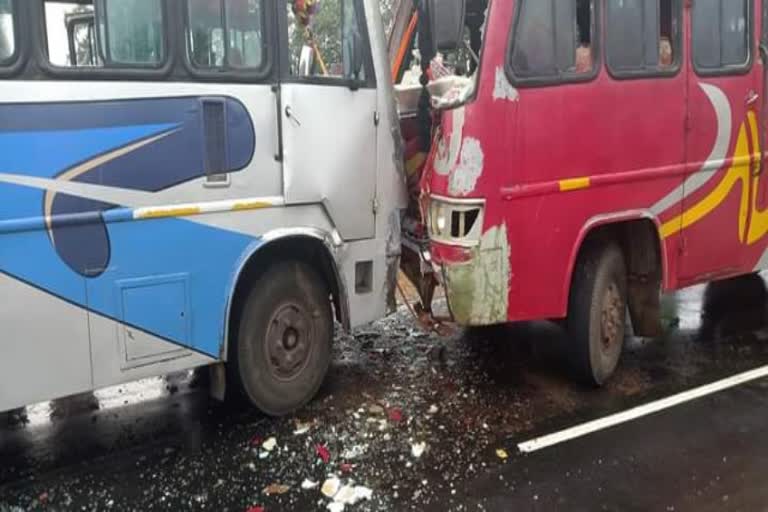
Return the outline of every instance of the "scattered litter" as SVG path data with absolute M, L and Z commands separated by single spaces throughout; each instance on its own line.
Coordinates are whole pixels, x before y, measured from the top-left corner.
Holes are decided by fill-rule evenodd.
M 259 453 L 259 459 L 265 459 L 270 456 L 270 452 L 265 451 L 262 451 L 260 452 Z
M 507 451 L 501 448 L 500 448 L 496 450 L 496 454 L 499 459 L 503 460 L 507 460 L 509 456 L 508 455 Z
M 248 508 L 246 512 L 264 512 L 264 507 L 260 506 L 252 506 Z
M 284 494 L 290 490 L 290 486 L 286 485 L 273 483 L 263 489 L 262 493 L 268 496 L 276 495 L 280 495 Z
M 317 488 L 320 484 L 317 482 L 312 481 L 308 479 L 306 479 L 301 483 L 301 488 L 305 490 L 309 490 Z
M 336 477 L 329 477 L 323 484 L 321 488 L 321 493 L 329 498 L 334 498 L 339 491 L 341 484 L 340 480 Z
M 369 406 L 368 411 L 371 415 L 380 415 L 384 414 L 384 408 L 378 404 L 374 404 L 374 405 Z
M 302 435 L 308 433 L 311 428 L 311 423 L 304 423 L 297 421 L 296 424 L 296 428 L 293 433 L 295 435 Z
M 345 485 L 340 488 L 338 492 L 334 497 L 334 501 L 342 503 L 346 505 L 349 504 L 354 504 L 355 496 L 355 491 L 353 486 Z
M 355 445 L 350 448 L 343 451 L 342 456 L 343 459 L 355 459 L 363 455 L 367 452 L 368 447 L 364 445 Z
M 372 499 L 373 493 L 372 489 L 368 488 L 364 486 L 355 486 L 355 504 L 359 501 L 365 500 L 367 501 Z
M 331 455 L 329 450 L 323 445 L 317 444 L 315 448 L 316 455 L 327 465 L 330 461 Z
M 268 452 L 271 452 L 277 445 L 277 441 L 275 437 L 271 437 L 265 441 L 262 445 L 262 448 Z
M 411 449 L 411 453 L 414 458 L 420 458 L 424 452 L 426 448 L 426 443 L 424 442 L 418 442 L 420 443 L 416 443 L 412 444 Z
M 327 505 L 327 509 L 331 512 L 343 512 L 345 508 L 345 504 L 344 503 L 336 502 L 331 502 Z
M 432 415 L 436 414 L 439 410 L 437 406 L 434 404 L 432 404 L 429 409 L 428 413 L 431 415 Z
M 403 417 L 403 415 L 402 411 L 398 408 L 392 408 L 388 410 L 388 417 L 390 421 L 394 423 L 398 423 L 402 421 Z
M 351 473 L 354 469 L 354 465 L 349 463 L 343 463 L 340 465 L 340 469 L 343 474 L 347 474 Z

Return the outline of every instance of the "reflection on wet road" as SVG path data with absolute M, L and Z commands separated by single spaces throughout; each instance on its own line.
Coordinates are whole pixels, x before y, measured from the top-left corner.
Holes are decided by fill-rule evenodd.
M 667 334 L 655 340 L 629 339 L 620 371 L 604 390 L 584 389 L 572 383 L 559 353 L 567 340 L 554 324 L 536 323 L 460 333 L 445 339 L 419 332 L 404 311 L 354 334 L 338 336 L 334 366 L 318 399 L 294 417 L 274 421 L 251 411 L 222 405 L 208 398 L 202 376 L 190 373 L 124 385 L 3 415 L 0 431 L 0 510 L 259 510 L 325 510 L 330 502 L 319 487 L 333 474 L 345 485 L 373 491 L 345 510 L 549 510 L 559 507 L 569 510 L 681 510 L 764 509 L 768 504 L 768 494 L 759 483 L 768 466 L 768 448 L 756 440 L 766 435 L 766 382 L 760 381 L 529 455 L 518 454 L 516 443 L 768 364 L 768 337 L 765 288 L 761 280 L 746 279 L 741 282 L 687 290 L 663 301 Z

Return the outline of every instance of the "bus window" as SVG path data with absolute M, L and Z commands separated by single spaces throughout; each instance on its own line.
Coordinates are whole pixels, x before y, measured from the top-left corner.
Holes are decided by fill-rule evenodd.
M 94 56 L 95 52 L 94 15 L 94 8 L 92 4 L 83 4 L 76 2 L 63 2 L 45 1 L 45 15 L 48 57 L 50 63 L 56 66 L 65 67 L 95 65 Z M 90 26 L 90 30 L 83 29 Z
M 713 71 L 730 68 L 740 68 L 747 64 L 750 56 L 749 49 L 749 19 L 748 10 L 750 2 L 746 0 L 697 0 L 693 5 L 693 46 L 694 62 L 698 70 Z
M 164 46 L 162 8 L 160 0 L 100 0 L 95 4 L 76 1 L 45 0 L 45 15 L 48 57 L 51 64 L 62 67 L 113 67 L 136 66 L 156 67 L 164 61 Z
M 12 4 L 11 0 L 0 0 L 0 63 L 8 60 L 15 54 L 15 44 L 14 25 L 12 8 Z
M 525 0 L 520 2 L 511 57 L 511 65 L 514 75 L 521 79 L 557 80 L 590 76 L 595 70 L 595 59 L 593 40 L 595 12 L 594 7 L 594 0 Z
M 608 0 L 606 50 L 608 67 L 613 73 L 653 74 L 667 70 L 673 70 L 677 61 L 676 54 L 678 28 L 680 24 L 680 11 L 674 7 L 675 0 L 646 1 L 642 0 Z
M 261 68 L 263 63 L 263 27 L 262 0 L 187 0 L 188 18 L 187 39 L 189 58 L 193 66 L 199 69 L 254 69 Z
M 305 76 L 309 75 L 339 78 L 353 78 L 352 61 L 353 53 L 363 50 L 357 46 L 361 40 L 361 30 L 358 23 L 357 10 L 358 3 L 354 0 L 324 0 L 313 14 L 309 16 L 294 12 L 294 1 L 287 2 L 289 33 L 289 53 L 291 74 L 295 76 Z M 357 78 L 364 79 L 364 69 L 361 69 Z
M 157 67 L 165 60 L 163 25 L 162 0 L 100 0 L 98 11 L 99 40 L 102 46 L 101 50 L 106 62 L 112 65 L 123 65 Z

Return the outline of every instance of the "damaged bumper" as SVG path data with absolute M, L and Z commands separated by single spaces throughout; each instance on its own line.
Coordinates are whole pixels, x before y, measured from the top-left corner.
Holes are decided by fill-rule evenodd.
M 490 229 L 483 235 L 479 244 L 474 247 L 459 247 L 433 242 L 432 247 L 432 258 L 442 279 L 451 313 L 456 323 L 466 326 L 480 326 L 500 324 L 508 321 L 508 302 L 510 271 L 509 266 L 509 249 L 506 226 L 502 225 Z

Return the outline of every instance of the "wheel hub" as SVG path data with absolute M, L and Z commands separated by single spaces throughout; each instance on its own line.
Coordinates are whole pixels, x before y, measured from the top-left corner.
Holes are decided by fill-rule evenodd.
M 267 353 L 270 369 L 274 377 L 280 380 L 293 380 L 308 364 L 313 337 L 310 318 L 305 310 L 296 304 L 286 304 L 277 309 L 271 320 L 267 334 Z

